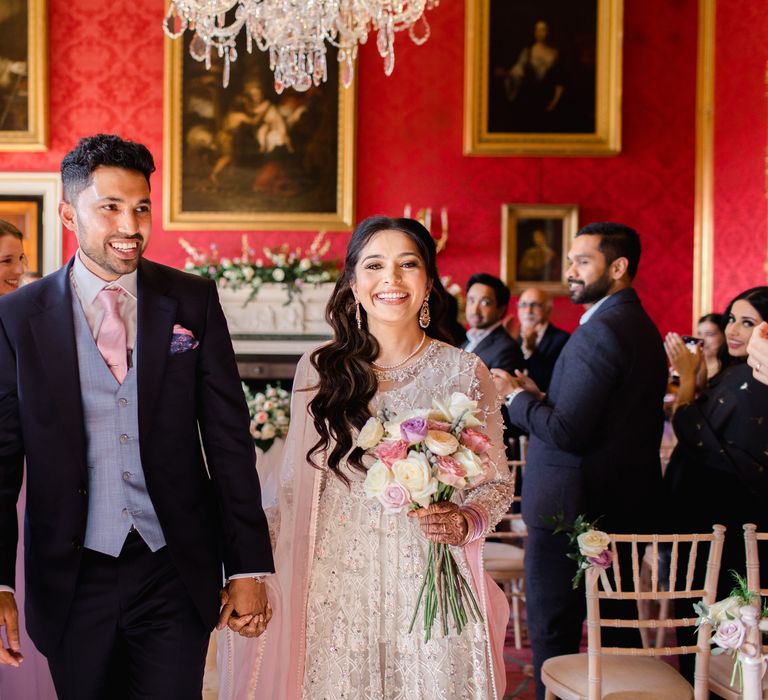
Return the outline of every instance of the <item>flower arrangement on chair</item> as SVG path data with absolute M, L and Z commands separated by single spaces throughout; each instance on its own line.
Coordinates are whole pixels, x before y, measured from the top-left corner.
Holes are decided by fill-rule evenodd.
M 599 518 L 594 521 L 588 521 L 584 515 L 578 515 L 572 524 L 568 524 L 565 520 L 563 512 L 559 511 L 554 517 L 548 519 L 548 523 L 554 526 L 554 534 L 565 533 L 568 537 L 569 543 L 575 550 L 566 555 L 577 562 L 577 571 L 572 580 L 574 590 L 578 587 L 586 571 L 593 567 L 605 571 L 610 567 L 613 561 L 613 556 L 610 548 L 610 538 L 608 534 L 596 528 Z
M 757 664 L 763 669 L 766 660 L 762 653 L 762 647 L 759 641 L 762 633 L 768 632 L 768 604 L 764 603 L 760 609 L 760 596 L 748 588 L 747 580 L 736 572 L 730 571 L 736 583 L 729 596 L 708 606 L 703 602 L 695 603 L 693 607 L 698 616 L 697 625 L 708 624 L 712 626 L 712 636 L 710 642 L 714 647 L 711 652 L 713 656 L 727 654 L 735 659 L 730 681 L 732 687 L 738 683 L 738 688 L 745 688 L 744 663 Z M 750 634 L 756 628 L 758 633 Z M 762 697 L 762 691 L 758 697 Z

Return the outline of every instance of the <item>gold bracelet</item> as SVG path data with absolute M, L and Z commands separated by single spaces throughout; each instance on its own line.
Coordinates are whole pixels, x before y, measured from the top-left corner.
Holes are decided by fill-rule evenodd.
M 467 525 L 467 534 L 463 539 L 458 546 L 465 546 L 469 541 L 473 533 L 473 527 L 472 522 L 468 516 L 463 511 L 459 510 Z

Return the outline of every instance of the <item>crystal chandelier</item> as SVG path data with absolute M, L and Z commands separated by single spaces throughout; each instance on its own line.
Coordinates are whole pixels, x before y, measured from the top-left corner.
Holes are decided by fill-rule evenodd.
M 245 34 L 247 52 L 252 52 L 254 42 L 258 48 L 269 53 L 270 67 L 274 73 L 277 94 L 290 87 L 302 92 L 327 80 L 326 54 L 328 45 L 336 47 L 343 85 L 348 88 L 353 78 L 353 68 L 359 45 L 367 42 L 369 32 L 376 32 L 377 49 L 384 61 L 385 75 L 391 75 L 395 62 L 394 44 L 396 32 L 407 31 L 413 42 L 420 46 L 428 40 L 430 29 L 423 12 L 439 4 L 439 0 L 170 0 L 163 29 L 170 38 L 179 38 L 188 28 L 195 33 L 189 47 L 191 56 L 210 68 L 212 50 L 224 61 L 223 80 L 225 88 L 229 81 L 230 65 L 237 59 L 236 38 L 242 30 Z

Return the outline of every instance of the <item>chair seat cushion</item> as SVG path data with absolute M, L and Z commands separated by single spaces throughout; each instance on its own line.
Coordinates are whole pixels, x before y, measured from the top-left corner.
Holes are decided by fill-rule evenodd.
M 692 687 L 677 671 L 668 664 L 656 658 L 606 655 L 601 655 L 602 679 L 602 700 L 692 700 L 694 696 Z M 588 658 L 586 654 L 560 656 L 548 659 L 542 666 L 542 679 L 547 687 L 559 697 L 565 699 L 586 699 L 588 695 Z
M 735 686 L 731 688 L 730 683 L 733 670 L 734 658 L 727 654 L 719 654 L 710 658 L 710 679 L 726 690 L 729 690 L 740 695 L 739 685 L 737 680 Z M 763 698 L 768 698 L 768 673 L 763 678 L 762 686 L 763 690 Z
M 506 572 L 523 571 L 524 550 L 522 548 L 502 542 L 486 541 L 484 548 L 484 562 L 486 570 L 490 572 Z

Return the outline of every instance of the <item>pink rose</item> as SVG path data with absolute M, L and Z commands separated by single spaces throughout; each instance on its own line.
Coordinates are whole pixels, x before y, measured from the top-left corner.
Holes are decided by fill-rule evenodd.
M 491 443 L 489 438 L 482 432 L 472 428 L 466 428 L 461 432 L 460 439 L 461 444 L 479 455 L 483 455 L 490 449 Z
M 428 430 L 435 430 L 447 432 L 450 432 L 451 426 L 452 425 L 450 422 L 435 420 L 428 420 Z
M 407 489 L 397 482 L 390 482 L 384 489 L 378 498 L 387 513 L 393 514 L 401 512 L 411 501 L 411 497 Z
M 400 431 L 402 439 L 406 441 L 410 444 L 414 444 L 423 441 L 427 434 L 428 430 L 426 419 L 419 417 L 415 417 L 403 421 L 400 425 Z
M 268 414 L 264 411 L 260 411 L 254 416 L 254 420 L 256 424 L 261 424 L 265 423 L 268 419 Z
M 436 460 L 437 471 L 436 476 L 439 481 L 448 485 L 461 489 L 467 484 L 465 479 L 466 471 L 463 466 L 455 459 L 449 456 L 438 456 Z
M 407 454 L 408 443 L 404 440 L 390 441 L 382 441 L 374 450 L 374 455 L 391 469 L 394 462 L 405 458 Z
M 725 649 L 731 649 L 736 650 L 740 648 L 744 642 L 745 638 L 746 630 L 745 626 L 739 618 L 734 618 L 736 619 L 723 621 L 718 627 L 711 641 L 719 647 Z
M 586 557 L 589 564 L 595 567 L 603 569 L 607 569 L 611 566 L 612 562 L 612 553 L 609 549 L 605 549 L 598 557 Z

